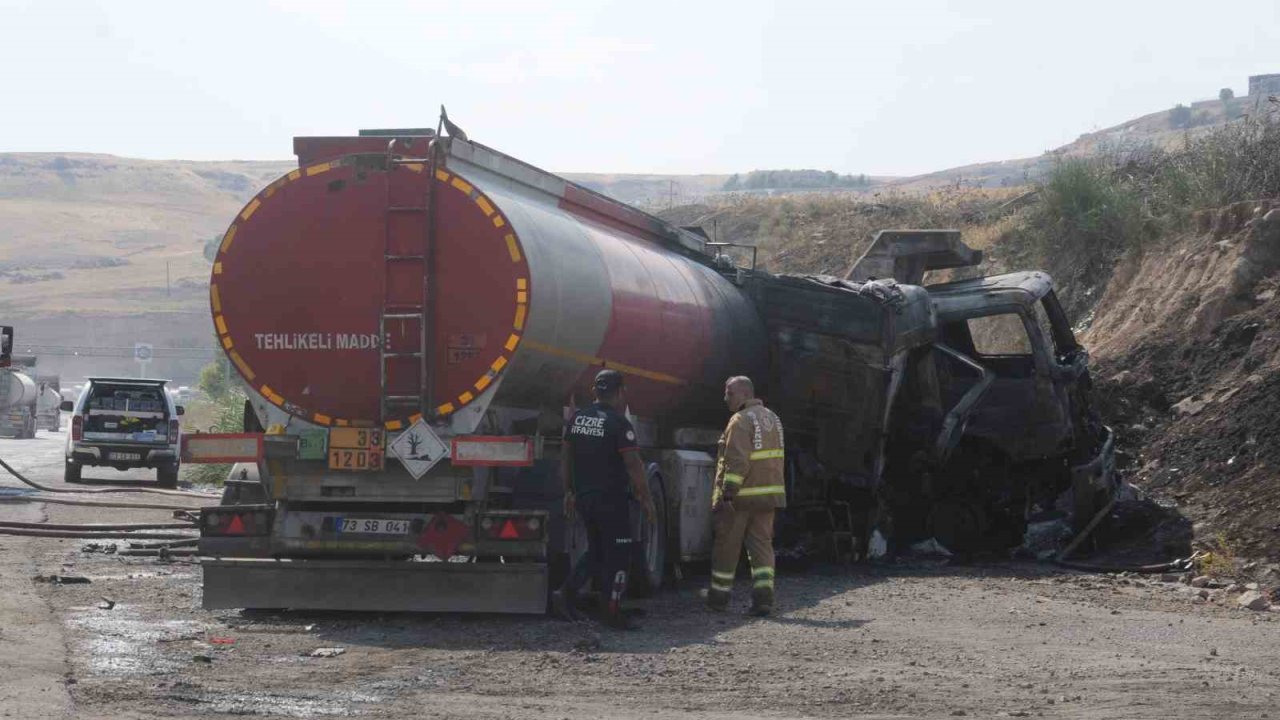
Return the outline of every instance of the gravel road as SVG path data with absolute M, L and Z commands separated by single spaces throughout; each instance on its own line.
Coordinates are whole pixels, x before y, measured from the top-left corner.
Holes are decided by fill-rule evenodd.
M 1231 596 L 1160 579 L 1067 573 L 1031 564 L 1002 563 L 954 567 L 928 560 L 877 567 L 818 566 L 805 573 L 780 575 L 778 616 L 763 620 L 745 617 L 745 588 L 740 588 L 733 612 L 713 615 L 699 607 L 696 578 L 649 601 L 644 631 L 623 633 L 539 618 L 413 614 L 253 613 L 201 610 L 199 564 L 83 551 L 89 541 L 0 536 L 0 710 L 4 717 L 315 717 L 319 716 L 489 718 L 727 718 L 852 717 L 1245 718 L 1280 717 L 1280 614 L 1237 609 Z M 0 519 L 67 523 L 166 520 L 166 511 L 117 510 L 0 502 Z M 62 434 L 41 432 L 35 441 L 0 440 L 0 456 L 42 482 L 61 486 Z M 32 578 L 59 574 L 85 576 L 90 583 L 61 585 Z M 0 477 L 0 496 L 13 493 L 17 481 Z

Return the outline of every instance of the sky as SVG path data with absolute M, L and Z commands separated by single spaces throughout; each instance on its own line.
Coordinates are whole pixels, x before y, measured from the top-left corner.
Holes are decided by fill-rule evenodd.
M 0 0 L 0 152 L 92 152 L 156 159 L 289 159 L 294 135 L 340 135 L 371 127 L 434 127 L 441 103 L 472 139 L 556 172 L 727 173 L 757 169 L 810 168 L 876 175 L 910 175 L 973 163 L 1040 155 L 1083 134 L 1182 103 L 1215 97 L 1223 86 L 1245 95 L 1248 75 L 1280 71 L 1280 2 L 1079 0 L 1071 2 L 791 0 L 645 0 L 325 2 L 321 0 L 182 1 Z

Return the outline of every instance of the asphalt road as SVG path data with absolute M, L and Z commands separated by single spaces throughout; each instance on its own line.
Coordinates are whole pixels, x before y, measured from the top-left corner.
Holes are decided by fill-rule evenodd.
M 90 541 L 0 536 L 0 714 L 16 718 L 270 717 L 653 718 L 927 717 L 1234 718 L 1280 717 L 1280 614 L 1237 609 L 1226 590 L 1199 599 L 1200 589 L 1160 579 L 1065 573 L 1041 566 L 1007 563 L 954 567 L 930 560 L 876 567 L 819 566 L 805 573 L 779 576 L 779 614 L 767 620 L 744 617 L 746 587 L 742 579 L 732 612 L 717 615 L 701 609 L 694 591 L 706 578 L 696 578 L 649 601 L 644 631 L 621 633 L 541 618 L 454 615 L 206 611 L 201 608 L 199 564 L 183 558 L 169 562 L 85 551 Z M 167 520 L 168 512 L 0 502 L 0 520 L 76 522 Z M 35 441 L 0 440 L 0 456 L 41 482 L 61 486 L 62 435 L 42 431 Z M 83 576 L 89 583 L 61 585 L 34 579 L 54 575 Z M 0 495 L 15 492 L 13 478 L 0 478 Z

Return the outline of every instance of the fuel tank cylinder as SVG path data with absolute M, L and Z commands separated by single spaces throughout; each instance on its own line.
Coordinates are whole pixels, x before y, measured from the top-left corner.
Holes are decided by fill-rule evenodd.
M 15 407 L 34 403 L 38 396 L 37 386 L 31 377 L 21 372 L 10 369 L 0 369 L 0 409 Z
M 300 167 L 267 186 L 243 208 L 225 234 L 211 274 L 210 305 L 221 345 L 245 381 L 269 402 L 309 424 L 400 427 L 421 415 L 463 433 L 474 429 L 489 406 L 543 411 L 586 400 L 593 375 L 605 366 L 624 372 L 631 411 L 641 417 L 712 417 L 726 376 L 758 372 L 766 358 L 763 324 L 747 296 L 713 266 L 687 232 L 475 143 L 441 139 L 427 152 L 425 139 L 360 138 L 297 138 Z

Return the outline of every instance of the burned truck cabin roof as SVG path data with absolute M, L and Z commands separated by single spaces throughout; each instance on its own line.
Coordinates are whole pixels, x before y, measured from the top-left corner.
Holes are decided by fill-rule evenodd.
M 926 286 L 939 319 L 979 316 L 1001 308 L 1030 306 L 1053 290 L 1053 281 L 1049 275 L 1038 271 L 1026 271 L 971 279 Z
M 747 289 L 771 330 L 789 328 L 842 338 L 850 342 L 877 348 L 876 353 L 888 358 L 904 349 L 932 342 L 935 329 L 927 292 L 918 286 L 898 284 L 892 281 L 858 282 L 818 275 L 773 275 L 766 273 L 756 273 L 751 276 Z

